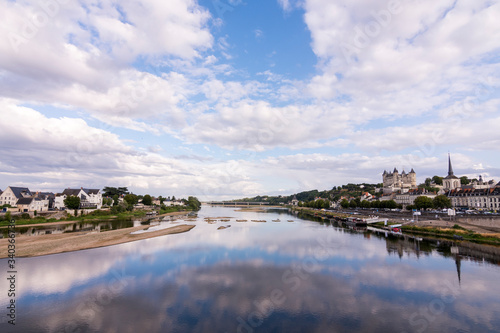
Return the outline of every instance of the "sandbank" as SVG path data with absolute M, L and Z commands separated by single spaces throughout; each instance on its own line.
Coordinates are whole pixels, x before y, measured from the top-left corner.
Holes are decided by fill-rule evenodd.
M 89 249 L 114 245 L 150 238 L 166 235 L 187 232 L 196 226 L 183 224 L 169 228 L 156 231 L 137 234 L 130 234 L 132 232 L 149 228 L 151 226 L 141 226 L 102 232 L 91 232 L 83 234 L 79 233 L 71 233 L 51 235 L 44 235 L 29 237 L 16 237 L 15 247 L 16 245 L 16 257 L 30 257 Z M 9 239 L 5 238 L 0 239 L 0 258 L 7 258 Z

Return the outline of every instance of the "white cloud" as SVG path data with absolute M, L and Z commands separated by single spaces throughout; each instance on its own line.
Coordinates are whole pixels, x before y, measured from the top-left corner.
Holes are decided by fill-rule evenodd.
M 75 5 L 60 5 L 54 1 L 49 9 L 36 2 L 17 3 L 5 1 L 1 15 L 3 35 L 12 37 L 0 40 L 0 89 L 2 96 L 31 102 L 51 104 L 83 109 L 104 121 L 137 130 L 152 130 L 151 126 L 137 119 L 166 114 L 164 121 L 174 127 L 183 122 L 183 115 L 176 107 L 184 98 L 185 88 L 182 76 L 175 73 L 163 74 L 157 71 L 155 75 L 129 68 L 136 59 L 148 63 L 157 58 L 177 58 L 192 62 L 200 57 L 200 52 L 212 48 L 213 38 L 207 27 L 207 22 L 210 18 L 209 12 L 190 0 L 174 0 L 167 3 L 160 1 L 148 1 L 144 2 L 128 1 L 117 3 L 110 1 L 102 2 L 98 5 L 91 0 Z M 47 17 L 46 21 L 38 22 L 43 17 Z

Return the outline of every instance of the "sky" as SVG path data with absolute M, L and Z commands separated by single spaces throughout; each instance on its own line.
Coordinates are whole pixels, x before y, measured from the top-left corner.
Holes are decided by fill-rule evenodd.
M 262 195 L 288 195 L 310 189 L 324 190 L 347 183 L 381 183 L 383 170 L 416 171 L 418 183 L 435 175 L 446 176 L 450 152 L 455 175 L 500 180 L 500 2 L 488 0 L 425 1 L 421 0 L 174 0 L 120 1 L 72 0 L 18 1 L 0 0 L 0 190 L 10 186 L 26 186 L 33 190 L 60 192 L 65 188 L 127 186 L 133 193 L 182 197 L 193 195 L 202 200 L 222 200 Z

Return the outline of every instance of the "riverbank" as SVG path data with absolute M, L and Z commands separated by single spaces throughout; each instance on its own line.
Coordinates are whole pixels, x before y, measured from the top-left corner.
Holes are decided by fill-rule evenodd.
M 142 214 L 138 214 L 130 213 L 126 214 L 122 213 L 119 215 L 85 216 L 84 218 L 80 217 L 75 218 L 75 217 L 58 221 L 51 221 L 51 218 L 47 223 L 45 219 L 37 219 L 37 218 L 26 220 L 16 220 L 16 226 L 28 227 L 33 226 L 41 226 L 60 225 L 76 223 L 84 222 L 105 221 L 113 221 L 117 219 L 138 218 L 143 218 L 147 217 L 146 213 Z M 167 216 L 176 216 L 187 215 L 192 211 L 177 211 L 175 212 L 171 212 L 158 215 L 150 216 L 150 218 L 159 218 Z M 3 222 L 6 225 L 0 226 L 0 230 L 8 228 L 8 222 Z
M 146 229 L 151 226 L 141 226 L 116 230 L 101 232 L 100 233 L 92 232 L 84 234 L 68 234 L 46 235 L 31 237 L 20 237 L 16 238 L 16 257 L 31 257 L 96 248 L 120 244 L 155 237 L 186 232 L 195 227 L 194 225 L 179 225 L 173 227 L 152 232 L 148 232 L 137 234 L 131 234 L 132 232 Z M 0 239 L 0 258 L 7 258 L 8 254 L 7 252 L 9 243 L 9 238 Z
M 500 220 L 498 225 L 489 223 L 486 225 L 479 224 L 474 224 L 469 221 L 462 221 L 458 218 L 455 222 L 444 219 L 432 220 L 423 220 L 418 222 L 402 221 L 401 218 L 389 218 L 388 224 L 402 224 L 401 230 L 405 233 L 433 237 L 439 237 L 449 239 L 458 239 L 454 235 L 462 237 L 465 240 L 481 244 L 500 245 Z M 363 214 L 353 215 L 344 213 L 316 210 L 310 208 L 298 207 L 294 207 L 291 209 L 314 217 L 319 217 L 328 219 L 333 218 L 339 220 L 345 219 L 347 217 L 356 217 L 361 219 L 365 219 L 370 217 Z M 370 226 L 384 230 L 389 230 L 389 228 L 384 227 L 383 223 L 375 223 Z M 379 214 L 381 218 L 384 214 Z

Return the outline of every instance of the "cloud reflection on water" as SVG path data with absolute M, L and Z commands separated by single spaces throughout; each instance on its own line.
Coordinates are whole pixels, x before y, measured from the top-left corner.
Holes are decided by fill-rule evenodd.
M 256 332 L 279 331 L 339 332 L 344 331 L 370 332 L 415 331 L 425 328 L 427 332 L 465 331 L 498 331 L 500 314 L 499 289 L 500 267 L 464 259 L 461 266 L 462 278 L 459 286 L 455 261 L 436 252 L 415 252 L 411 243 L 358 234 L 308 221 L 293 223 L 233 223 L 231 228 L 218 232 L 217 226 L 199 222 L 191 232 L 86 251 L 23 259 L 21 269 L 23 281 L 19 322 L 24 331 L 71 332 L 75 330 L 105 332 L 165 332 L 231 332 L 252 330 Z M 422 315 L 421 310 L 435 305 L 442 299 L 453 299 L 441 311 Z M 286 301 L 269 308 L 271 296 L 277 289 Z M 276 215 L 266 215 L 269 220 Z

